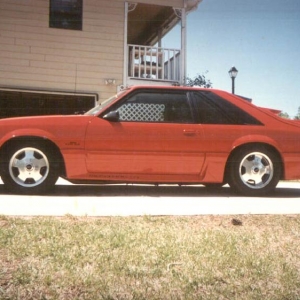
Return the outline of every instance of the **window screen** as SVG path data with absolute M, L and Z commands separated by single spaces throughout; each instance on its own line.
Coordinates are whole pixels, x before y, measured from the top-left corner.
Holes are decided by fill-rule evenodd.
M 120 116 L 120 121 L 149 122 L 156 122 L 179 123 L 191 123 L 193 122 L 190 108 L 187 97 L 185 93 L 163 93 L 145 92 L 141 92 L 129 97 L 121 106 L 117 108 Z

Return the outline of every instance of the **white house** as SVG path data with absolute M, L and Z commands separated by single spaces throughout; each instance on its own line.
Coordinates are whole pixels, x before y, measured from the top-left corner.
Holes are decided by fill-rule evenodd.
M 0 0 L 0 109 L 6 106 L 7 112 L 2 112 L 2 116 L 13 114 L 12 108 L 22 104 L 25 111 L 29 106 L 38 113 L 45 102 L 50 101 L 47 107 L 53 107 L 57 102 L 65 101 L 71 105 L 72 99 L 83 102 L 91 96 L 92 102 L 87 101 L 87 106 L 93 105 L 95 101 L 101 101 L 109 97 L 125 86 L 135 84 L 183 84 L 186 73 L 186 15 L 197 7 L 201 0 L 140 0 L 133 2 L 117 0 Z M 161 40 L 176 24 L 181 24 L 181 31 L 180 35 L 181 45 L 178 49 L 168 48 L 162 48 Z

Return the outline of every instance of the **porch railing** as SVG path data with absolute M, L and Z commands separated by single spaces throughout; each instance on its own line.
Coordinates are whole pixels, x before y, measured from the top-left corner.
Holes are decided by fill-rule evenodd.
M 129 57 L 128 62 L 128 74 L 129 78 L 140 79 L 158 80 L 165 81 L 180 81 L 180 50 L 176 49 L 157 47 L 134 45 L 130 44 L 128 47 L 128 53 Z

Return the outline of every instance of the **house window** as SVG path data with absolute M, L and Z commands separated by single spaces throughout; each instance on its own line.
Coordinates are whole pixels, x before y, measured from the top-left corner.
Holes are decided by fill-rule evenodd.
M 49 26 L 52 28 L 57 28 L 77 30 L 82 30 L 82 7 L 83 9 L 82 0 L 50 0 L 50 15 Z

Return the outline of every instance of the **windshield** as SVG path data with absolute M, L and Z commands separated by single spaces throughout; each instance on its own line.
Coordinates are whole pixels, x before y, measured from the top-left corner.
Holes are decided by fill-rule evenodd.
M 108 106 L 115 100 L 125 93 L 127 91 L 125 90 L 124 90 L 105 100 L 101 103 L 85 113 L 85 115 L 95 115 L 102 111 L 102 110 Z

